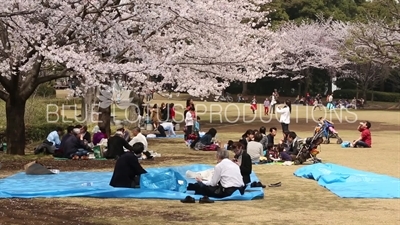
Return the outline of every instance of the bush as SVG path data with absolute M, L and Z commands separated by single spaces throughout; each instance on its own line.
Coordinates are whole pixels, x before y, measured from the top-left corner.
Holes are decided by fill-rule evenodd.
M 36 91 L 36 95 L 42 97 L 55 97 L 56 95 L 56 91 L 54 87 L 53 87 L 51 83 L 45 83 L 40 85 L 39 85 Z
M 372 99 L 372 93 L 374 97 L 373 101 L 387 102 L 398 102 L 400 99 L 400 95 L 399 93 L 385 92 L 373 91 L 375 92 L 369 91 L 367 93 L 367 97 L 366 101 L 368 101 Z M 356 95 L 357 91 L 355 90 L 349 90 L 343 89 L 345 90 L 336 90 L 334 93 L 335 98 L 349 99 L 353 99 Z M 359 98 L 363 97 L 362 96 L 362 91 L 359 91 Z
M 57 127 L 61 127 L 65 129 L 66 131 L 67 126 L 71 125 L 73 124 L 59 123 L 42 123 L 44 124 L 28 125 L 26 127 L 26 131 L 25 129 L 26 136 L 26 140 L 29 141 L 40 141 L 45 140 L 50 132 L 54 131 Z
M 49 118 L 48 119 L 47 111 L 47 107 L 49 103 L 41 98 L 32 98 L 27 101 L 26 105 L 25 114 L 25 124 L 28 125 L 33 125 L 47 123 L 47 119 L 53 120 L 57 118 Z M 6 114 L 5 103 L 4 101 L 0 101 L 0 130 L 4 130 L 6 125 Z M 49 108 L 50 111 L 54 110 L 54 106 Z M 49 117 L 53 116 L 49 115 Z
M 46 99 L 42 101 L 48 104 L 54 104 L 59 106 L 64 105 L 75 105 L 75 104 L 80 106 L 82 103 L 82 99 L 80 98 L 63 99 L 58 99 L 54 98 L 56 99 Z

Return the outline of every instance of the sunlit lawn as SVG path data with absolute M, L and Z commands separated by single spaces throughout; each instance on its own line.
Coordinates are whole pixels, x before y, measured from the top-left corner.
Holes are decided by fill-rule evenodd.
M 315 181 L 294 177 L 293 172 L 301 166 L 259 165 L 254 165 L 253 170 L 264 184 L 282 182 L 282 186 L 278 188 L 266 188 L 264 199 L 251 201 L 219 202 L 206 205 L 196 204 L 186 205 L 178 201 L 156 200 L 121 199 L 101 199 L 69 198 L 53 200 L 36 200 L 40 201 L 56 201 L 60 203 L 78 204 L 93 211 L 93 215 L 86 220 L 101 224 L 191 224 L 195 223 L 210 224 L 308 224 L 344 224 L 348 225 L 355 224 L 398 224 L 400 220 L 400 200 L 364 199 L 342 199 L 320 186 Z M 349 141 L 357 138 L 359 134 L 355 129 L 360 120 L 369 120 L 377 127 L 372 127 L 373 141 L 373 149 L 345 149 L 334 143 L 322 146 L 320 157 L 325 161 L 354 168 L 388 175 L 400 178 L 400 113 L 393 111 L 343 111 L 337 110 L 333 112 L 321 111 L 312 112 L 310 107 L 293 107 L 291 127 L 302 137 L 310 136 L 315 125 L 313 119 L 323 116 L 334 121 L 342 139 Z M 252 123 L 248 121 L 253 117 L 248 104 L 237 104 L 227 107 L 226 103 L 204 102 L 196 102 L 196 107 L 205 129 L 214 126 L 218 129 L 218 139 L 225 142 L 231 139 L 238 140 L 242 133 L 249 128 L 256 129 L 263 125 L 267 127 L 279 125 L 274 116 L 270 117 L 258 114 Z M 214 152 L 202 152 L 190 150 L 184 145 L 181 139 L 150 140 L 150 148 L 162 154 L 162 157 L 171 156 L 173 160 L 161 162 L 158 166 L 165 166 L 196 163 L 202 163 L 215 164 Z M 126 212 L 126 216 L 114 216 L 110 214 L 94 213 L 99 210 L 119 210 Z M 168 100 L 153 100 L 152 103 L 171 102 L 184 105 L 184 101 Z M 116 111 L 117 119 L 124 118 L 123 112 Z M 73 118 L 73 111 L 65 111 L 66 117 Z M 166 215 L 173 214 L 182 219 L 172 219 Z M 233 120 L 237 118 L 236 123 L 228 124 L 229 120 Z M 179 114 L 184 111 L 177 106 Z M 385 129 L 386 125 L 392 125 L 390 129 Z M 113 168 L 104 168 L 110 172 Z M 347 124 L 353 122 L 352 126 Z M 397 130 L 393 126 L 397 126 Z

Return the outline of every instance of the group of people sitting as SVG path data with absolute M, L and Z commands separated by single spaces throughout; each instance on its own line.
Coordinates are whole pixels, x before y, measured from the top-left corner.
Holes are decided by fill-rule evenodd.
M 277 127 L 271 127 L 268 134 L 265 132 L 267 131 L 265 127 L 262 127 L 258 130 L 252 130 L 250 129 L 245 132 L 239 142 L 242 144 L 246 152 L 250 157 L 252 163 L 263 163 L 275 161 L 292 161 L 296 159 L 297 154 L 299 150 L 299 144 L 301 140 L 294 131 L 287 131 L 283 132 L 284 136 L 278 143 L 275 142 L 275 138 L 277 134 Z M 232 149 L 232 145 L 233 141 L 229 141 L 226 147 L 228 150 Z
M 93 152 L 93 146 L 104 144 L 106 147 L 104 152 L 102 152 L 103 157 L 107 159 L 115 159 L 121 156 L 128 151 L 133 151 L 133 145 L 136 143 L 142 143 L 144 147 L 143 154 L 145 159 L 152 159 L 153 157 L 148 150 L 148 143 L 146 137 L 141 133 L 141 129 L 138 127 L 133 128 L 130 132 L 123 127 L 119 127 L 114 135 L 110 137 L 108 137 L 104 128 L 94 127 L 93 132 L 93 138 L 87 130 L 87 126 L 78 125 L 74 126 L 68 126 L 66 134 L 64 134 L 64 128 L 57 128 L 49 134 L 46 140 L 39 146 L 35 149 L 35 153 L 38 154 L 43 152 L 46 153 L 51 154 L 55 157 L 74 159 L 89 159 L 89 154 Z

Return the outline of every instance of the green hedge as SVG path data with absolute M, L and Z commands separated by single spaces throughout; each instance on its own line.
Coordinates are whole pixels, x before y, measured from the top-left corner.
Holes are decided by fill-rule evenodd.
M 26 140 L 29 141 L 38 141 L 45 140 L 50 132 L 54 131 L 57 127 L 61 127 L 66 129 L 69 124 L 53 123 L 42 123 L 44 124 L 36 125 L 28 125 L 27 124 L 25 134 L 26 132 Z
M 44 124 L 36 125 L 27 125 L 25 131 L 26 137 L 26 141 L 31 142 L 40 141 L 44 141 L 47 137 L 49 133 L 53 131 L 58 127 L 60 127 L 65 128 L 65 132 L 67 127 L 67 126 L 72 125 L 74 124 L 58 123 L 42 123 Z M 5 133 L 5 130 L 1 130 L 0 133 Z
M 51 83 L 45 83 L 38 86 L 36 94 L 41 97 L 55 97 L 56 95 L 56 91 L 54 87 L 53 87 Z
M 391 92 L 368 91 L 367 93 L 367 97 L 366 101 L 368 101 L 372 99 L 372 93 L 374 97 L 373 99 L 374 101 L 387 102 L 398 102 L 400 99 L 400 94 Z M 334 93 L 335 98 L 349 99 L 353 99 L 356 95 L 357 91 L 355 90 L 336 90 Z M 359 98 L 363 97 L 362 96 L 362 92 L 360 90 L 359 92 Z
M 80 98 L 63 99 L 58 99 L 54 98 L 55 99 L 43 99 L 43 103 L 44 102 L 47 104 L 55 104 L 59 106 L 64 105 L 75 105 L 73 104 L 81 105 L 82 103 L 82 99 Z

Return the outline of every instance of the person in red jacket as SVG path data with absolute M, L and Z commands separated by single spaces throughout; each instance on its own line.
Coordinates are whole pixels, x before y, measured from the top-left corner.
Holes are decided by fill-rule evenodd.
M 371 123 L 368 121 L 364 121 L 366 122 L 361 122 L 359 126 L 358 127 L 358 131 L 362 132 L 361 133 L 361 136 L 356 140 L 353 141 L 352 146 L 355 148 L 370 148 L 372 145 L 372 141 L 370 129 L 371 127 Z

